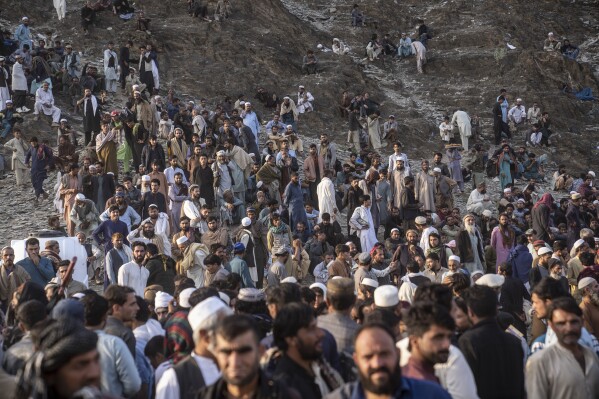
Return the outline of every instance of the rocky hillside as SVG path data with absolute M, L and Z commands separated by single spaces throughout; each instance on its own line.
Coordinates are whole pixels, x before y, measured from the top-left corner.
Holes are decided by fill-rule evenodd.
M 480 116 L 484 141 L 488 144 L 492 134 L 490 109 L 501 87 L 508 89 L 511 101 L 521 96 L 527 106 L 536 101 L 551 114 L 559 145 L 549 150 L 551 162 L 567 162 L 573 172 L 598 168 L 599 106 L 598 102 L 582 102 L 562 93 L 563 86 L 588 87 L 599 97 L 599 0 L 477 1 L 356 0 L 370 22 L 365 28 L 351 28 L 349 15 L 354 1 L 281 0 L 233 1 L 234 17 L 223 23 L 202 21 L 187 16 L 185 1 L 160 2 L 148 0 L 138 1 L 137 9 L 142 8 L 151 20 L 150 34 L 135 31 L 135 21 L 123 22 L 109 12 L 101 13 L 90 35 L 83 37 L 79 22 L 79 10 L 83 0 L 68 1 L 66 23 L 58 23 L 52 3 L 44 0 L 5 0 L 0 15 L 0 27 L 13 31 L 21 16 L 29 15 L 34 34 L 70 41 L 83 55 L 83 61 L 100 62 L 105 43 L 112 39 L 118 46 L 130 38 L 136 45 L 150 42 L 158 48 L 163 95 L 171 86 L 182 99 L 208 98 L 210 104 L 217 104 L 226 94 L 234 98 L 243 92 L 250 101 L 259 85 L 281 96 L 296 97 L 297 85 L 302 84 L 316 97 L 315 112 L 301 118 L 299 127 L 302 134 L 310 137 L 324 131 L 332 133 L 339 144 L 344 142 L 347 123 L 334 110 L 343 89 L 355 93 L 367 90 L 380 104 L 383 116 L 394 113 L 400 122 L 402 139 L 411 158 L 427 157 L 441 146 L 436 129 L 442 116 L 458 108 Z M 413 32 L 417 18 L 423 19 L 432 31 L 425 76 L 417 74 L 414 59 L 368 63 L 364 62 L 365 46 L 372 33 L 389 34 L 397 42 L 401 32 Z M 561 56 L 542 52 L 542 43 L 549 30 L 581 47 L 579 62 L 565 61 Z M 301 60 L 307 49 L 315 49 L 324 69 L 320 74 L 305 76 L 301 72 Z M 350 55 L 341 57 L 317 49 L 318 43 L 330 48 L 333 37 L 338 37 L 352 48 Z M 53 136 L 47 123 L 29 119 L 24 126 L 28 133 Z M 16 231 L 18 224 L 1 222 L 0 230 Z M 0 191 L 10 190 L 13 180 L 0 181 Z M 5 220 L 11 211 L 0 206 L 0 219 Z M 36 213 L 31 223 L 44 225 Z M 115 107 L 123 102 L 119 96 L 112 101 Z M 270 111 L 258 106 L 266 119 Z M 215 1 L 210 1 L 210 11 L 214 9 Z M 78 117 L 68 114 L 72 121 Z

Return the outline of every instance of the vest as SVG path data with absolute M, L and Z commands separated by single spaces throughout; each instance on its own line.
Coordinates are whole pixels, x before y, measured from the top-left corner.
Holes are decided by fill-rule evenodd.
M 200 369 L 194 357 L 190 355 L 173 367 L 178 381 L 180 397 L 182 399 L 194 399 L 201 388 L 205 387 L 205 382 Z
M 112 264 L 113 271 L 115 276 L 118 276 L 118 272 L 120 268 L 124 263 L 121 256 L 120 256 L 118 252 L 119 251 L 114 248 L 109 251 L 107 255 L 110 257 Z

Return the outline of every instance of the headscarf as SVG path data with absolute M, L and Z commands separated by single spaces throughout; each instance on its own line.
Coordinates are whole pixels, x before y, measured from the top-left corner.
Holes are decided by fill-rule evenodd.
M 540 204 L 546 205 L 551 210 L 554 200 L 551 194 L 549 193 L 545 193 L 541 198 L 533 207 L 533 209 L 536 209 Z
M 18 375 L 17 393 L 16 397 L 20 399 L 24 398 L 31 399 L 46 399 L 48 395 L 48 387 L 44 375 L 58 370 L 73 358 L 96 349 L 98 337 L 96 333 L 85 328 L 82 323 L 70 318 L 66 318 L 59 321 L 55 321 L 43 328 L 39 335 L 35 340 L 34 345 L 38 350 L 29 358 Z

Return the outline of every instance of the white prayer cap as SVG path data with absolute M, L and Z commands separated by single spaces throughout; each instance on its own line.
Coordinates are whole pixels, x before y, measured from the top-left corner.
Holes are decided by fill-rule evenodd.
M 537 253 L 540 256 L 547 254 L 551 254 L 553 251 L 545 246 L 544 246 L 538 250 Z
M 187 242 L 188 240 L 187 236 L 184 235 L 180 237 L 176 240 L 177 245 L 181 245 Z
M 511 193 L 512 189 L 511 191 L 511 188 L 506 188 L 502 191 L 505 193 Z
M 588 286 L 592 284 L 596 281 L 594 278 L 590 277 L 583 277 L 578 283 L 578 289 L 581 290 Z
M 261 188 L 262 187 L 264 183 L 261 181 L 259 181 L 256 185 L 257 188 Z M 267 159 L 265 160 L 268 160 L 268 156 Z
M 188 288 L 183 290 L 179 295 L 179 306 L 185 308 L 190 308 L 191 306 L 189 302 L 189 299 L 192 294 L 192 293 L 196 291 L 196 287 L 191 287 L 193 288 Z
M 25 21 L 30 19 L 26 16 L 23 16 L 22 19 L 22 21 Z
M 253 303 L 261 301 L 265 299 L 264 291 L 259 289 L 253 288 L 243 288 L 239 290 L 237 298 L 238 300 L 246 302 L 253 302 Z
M 451 255 L 448 260 L 450 261 L 452 260 L 457 262 L 460 263 L 461 261 L 460 257 L 456 255 Z
M 522 102 L 522 99 L 521 98 L 517 98 L 516 101 L 518 102 Z
M 504 283 L 505 281 L 505 277 L 501 275 L 495 274 L 486 274 L 476 281 L 475 285 L 485 286 L 493 288 L 497 288 L 501 287 Z
M 253 105 L 249 102 L 245 102 L 245 107 Z
M 75 199 L 81 201 L 86 199 L 86 198 L 82 193 L 78 193 L 75 197 Z
M 440 168 L 436 167 L 433 169 L 433 172 L 440 173 L 442 172 Z
M 135 90 L 139 88 L 140 86 L 136 84 L 134 84 L 133 86 L 132 84 L 132 89 Z
M 299 85 L 300 90 L 301 89 L 305 88 L 305 86 L 301 85 Z
M 333 42 L 338 41 L 340 40 L 337 38 L 333 38 Z
M 397 228 L 392 228 L 390 232 L 392 232 L 390 233 L 396 232 L 400 233 L 400 230 Z
M 318 44 L 317 47 L 318 49 L 322 49 L 323 47 L 323 45 L 322 44 Z
M 492 215 L 492 211 L 488 210 L 484 210 L 482 213 L 483 216 L 487 217 L 491 217 Z
M 61 124 L 63 122 L 67 122 L 67 119 L 63 119 L 65 118 L 61 119 L 60 120 Z
M 249 153 L 248 155 L 253 158 L 255 158 L 256 154 L 255 156 L 255 153 Z
M 198 331 L 201 328 L 205 321 L 219 313 L 220 313 L 226 316 L 232 314 L 233 312 L 221 299 L 213 296 L 206 299 L 195 306 L 188 314 L 188 320 L 191 327 L 194 332 Z
M 290 97 L 289 96 L 285 96 L 284 99 L 285 101 L 285 99 L 290 100 Z
M 155 300 L 155 308 L 163 308 L 168 307 L 169 302 L 173 299 L 173 296 L 165 292 L 160 291 L 156 293 Z
M 291 125 L 286 125 L 286 127 L 287 129 L 292 128 L 294 127 Z
M 419 216 L 415 218 L 415 224 L 420 225 L 426 225 L 426 218 L 423 216 Z
M 6 100 L 5 103 L 7 104 L 11 104 L 14 102 L 11 100 Z
M 106 172 L 107 175 L 111 175 L 114 176 L 114 172 Z
M 548 35 L 548 36 L 552 36 L 555 34 L 553 32 L 549 32 Z
M 584 244 L 585 244 L 586 241 L 583 239 L 578 239 L 573 245 L 573 249 L 577 249 Z
M 161 98 L 161 96 L 157 95 L 153 98 L 156 100 L 162 99 Z
M 143 175 L 141 179 L 143 180 L 141 181 L 151 181 L 151 179 L 149 175 Z
M 227 306 L 230 306 L 230 297 L 226 294 L 222 292 L 219 292 L 219 298 L 223 301 L 224 301 Z
M 519 203 L 523 203 L 527 202 L 522 198 L 520 198 L 515 202 Z
M 297 284 L 298 282 L 296 278 L 292 276 L 288 276 L 290 277 L 287 277 L 282 280 L 281 279 L 281 283 L 290 283 Z
M 251 219 L 247 217 L 244 217 L 241 221 L 241 223 L 243 227 L 247 227 L 251 225 Z
M 332 277 L 332 280 L 340 279 L 344 278 L 341 276 L 336 276 Z
M 77 293 L 76 293 L 71 296 L 71 297 L 76 299 L 79 300 L 83 298 L 84 296 L 85 298 L 85 294 L 81 292 Z
M 454 240 L 450 240 L 452 241 L 449 241 L 446 245 L 451 248 L 455 248 L 456 246 L 456 241 Z
M 595 172 L 591 171 L 589 171 L 588 174 L 589 175 L 593 177 L 594 179 L 596 176 Z
M 391 285 L 385 285 L 377 288 L 374 292 L 374 300 L 375 306 L 380 307 L 389 307 L 396 306 L 399 302 L 399 291 L 395 286 Z
M 265 161 L 269 161 L 273 156 L 269 154 L 267 156 L 266 154 Z
M 320 288 L 318 289 L 322 290 L 324 296 L 326 297 L 327 290 L 326 286 L 322 283 L 314 283 L 309 286 L 310 289 L 316 288 Z
M 133 94 L 137 94 L 141 95 L 141 92 L 138 90 L 137 90 L 133 92 L 135 93 Z
M 368 287 L 378 288 L 379 286 L 378 281 L 369 278 L 364 278 L 360 283 L 361 285 L 370 286 Z
M 219 156 L 225 156 L 226 154 L 224 150 L 219 150 L 221 151 L 218 151 L 216 155 Z

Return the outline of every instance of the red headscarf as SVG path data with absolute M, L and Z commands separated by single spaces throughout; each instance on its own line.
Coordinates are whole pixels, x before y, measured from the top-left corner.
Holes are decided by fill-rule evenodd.
M 542 204 L 547 206 L 550 210 L 552 206 L 554 201 L 554 200 L 551 194 L 549 193 L 545 193 L 541 198 L 533 207 L 533 209 L 535 209 L 540 205 Z

